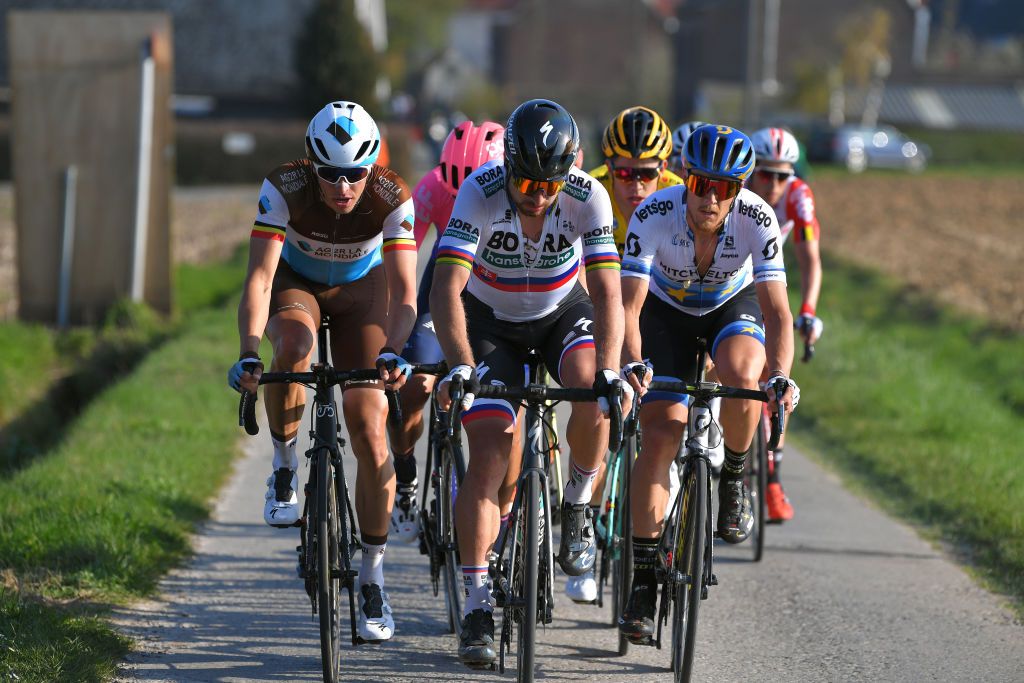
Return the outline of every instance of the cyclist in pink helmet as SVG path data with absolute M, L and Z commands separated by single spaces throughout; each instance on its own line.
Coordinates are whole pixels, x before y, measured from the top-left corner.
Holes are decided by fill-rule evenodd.
M 457 193 L 462 183 L 471 172 L 488 161 L 504 158 L 504 126 L 487 120 L 478 126 L 467 120 L 454 128 L 447 137 L 441 152 L 440 163 L 421 180 L 413 191 L 415 214 L 414 232 L 417 248 L 421 246 L 433 224 L 439 236 L 449 222 Z M 423 432 L 423 410 L 433 388 L 434 378 L 428 375 L 412 375 L 400 393 L 403 422 L 400 431 L 391 428 L 390 436 L 397 481 L 396 498 L 391 521 L 393 535 L 403 542 L 413 542 L 418 538 L 417 467 L 414 455 L 415 444 Z M 436 237 L 430 258 L 423 273 L 418 292 L 418 317 L 402 356 L 414 365 L 440 362 L 444 357 L 436 338 L 429 308 L 429 296 L 432 280 L 437 243 Z

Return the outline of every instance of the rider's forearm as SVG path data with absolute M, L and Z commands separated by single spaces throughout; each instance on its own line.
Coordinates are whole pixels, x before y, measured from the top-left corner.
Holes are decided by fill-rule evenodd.
M 448 278 L 436 271 L 430 295 L 430 308 L 437 338 L 448 364 L 452 367 L 463 364 L 473 367 L 475 364 L 469 340 L 465 310 L 460 294 L 460 290 L 455 289 Z
M 394 251 L 385 253 L 383 259 L 389 294 L 389 305 L 385 326 L 386 346 L 399 352 L 403 349 L 414 327 L 417 314 L 416 305 L 416 254 L 411 251 Z
M 809 243 L 804 242 L 797 246 L 796 255 L 800 267 L 802 302 L 802 313 L 806 307 L 812 315 L 817 308 L 822 279 L 822 269 L 819 250 L 817 242 Z
M 594 337 L 598 369 L 607 368 L 618 369 L 621 356 L 624 332 L 624 316 L 618 278 L 616 272 L 613 284 L 602 281 L 600 285 L 592 285 L 591 289 L 595 315 L 594 328 Z
M 246 279 L 238 311 L 238 325 L 240 341 L 240 355 L 258 353 L 260 342 L 268 320 L 268 313 L 272 284 L 272 279 L 265 278 L 254 274 Z
M 788 377 L 792 369 L 794 349 L 793 330 L 793 320 L 788 308 L 774 311 L 766 311 L 764 316 L 766 347 L 766 366 L 769 372 L 780 371 Z
M 621 358 L 622 365 L 642 359 L 642 348 L 639 321 L 646 294 L 646 283 L 637 278 L 622 278 L 622 283 L 624 318 L 624 337 Z

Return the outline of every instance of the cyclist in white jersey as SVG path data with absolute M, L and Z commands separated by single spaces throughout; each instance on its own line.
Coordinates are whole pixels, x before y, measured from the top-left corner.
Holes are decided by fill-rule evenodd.
M 441 395 L 447 398 L 446 384 L 457 374 L 467 381 L 469 395 L 477 382 L 521 386 L 527 349 L 537 348 L 552 378 L 564 387 L 594 387 L 604 405 L 574 404 L 565 434 L 571 449 L 570 475 L 561 512 L 562 535 L 557 562 L 572 577 L 592 568 L 595 539 L 588 501 L 608 438 L 607 396 L 619 377 L 610 367 L 619 361 L 623 320 L 619 279 L 619 259 L 611 230 L 612 212 L 607 192 L 595 179 L 574 167 L 580 140 L 575 122 L 565 109 L 549 100 L 530 100 L 515 108 L 505 128 L 505 165 L 493 161 L 477 169 L 461 186 L 451 218 L 439 244 L 430 303 L 437 335 L 452 371 L 442 382 Z M 487 554 L 499 528 L 498 493 L 508 466 L 518 412 L 506 400 L 475 400 L 468 395 L 463 418 L 469 442 L 470 461 L 457 501 L 456 522 L 467 599 L 458 655 L 467 666 L 486 667 L 495 661 L 493 606 L 487 579 Z M 589 297 L 578 281 L 579 268 L 586 268 Z
M 644 358 L 652 365 L 655 379 L 694 381 L 697 337 L 705 337 L 721 383 L 755 390 L 766 363 L 771 373 L 770 392 L 782 391 L 788 412 L 797 403 L 799 394 L 788 376 L 792 362 L 793 330 L 786 294 L 786 280 L 777 221 L 771 207 L 741 185 L 755 163 L 750 141 L 743 133 L 724 126 L 704 125 L 693 131 L 682 154 L 688 169 L 686 184 L 657 191 L 634 212 L 627 233 L 622 275 L 626 328 L 623 351 L 623 375 L 628 378 L 634 368 L 644 368 Z M 657 541 L 666 506 L 669 461 L 674 457 L 686 423 L 686 396 L 652 391 L 643 398 L 641 453 L 634 467 L 631 488 L 634 577 L 629 600 L 619 623 L 620 630 L 635 643 L 649 644 L 653 635 L 656 586 L 654 571 Z M 743 542 L 750 532 L 752 518 L 742 480 L 744 462 L 761 409 L 757 401 L 725 400 L 721 410 L 725 442 L 725 460 L 719 481 L 718 535 L 729 543 Z M 643 384 L 649 383 L 652 372 L 646 372 Z

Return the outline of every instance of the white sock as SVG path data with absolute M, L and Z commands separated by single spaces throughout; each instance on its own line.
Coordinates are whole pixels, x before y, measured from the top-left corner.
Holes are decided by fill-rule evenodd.
M 478 566 L 462 565 L 465 598 L 464 611 L 464 617 L 469 615 L 474 609 L 483 609 L 489 612 L 493 611 L 492 599 L 487 565 Z
M 378 585 L 382 590 L 384 585 L 383 572 L 383 561 L 386 548 L 386 544 L 376 545 L 368 544 L 362 541 L 361 546 L 362 550 L 361 565 L 359 573 L 359 580 L 360 586 L 372 583 Z
M 599 467 L 592 470 L 587 470 L 583 469 L 573 462 L 571 468 L 569 479 L 564 490 L 563 499 L 565 503 L 576 504 L 588 503 L 592 496 L 592 492 L 593 484 L 599 471 Z
M 283 468 L 294 470 L 298 470 L 298 459 L 296 450 L 297 436 L 285 441 L 279 441 L 275 438 L 271 437 L 274 449 L 273 466 L 275 470 Z

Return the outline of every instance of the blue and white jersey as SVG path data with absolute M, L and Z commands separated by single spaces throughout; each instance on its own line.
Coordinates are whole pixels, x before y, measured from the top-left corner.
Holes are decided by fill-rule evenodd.
M 738 194 L 720 232 L 711 265 L 702 278 L 698 273 L 694 234 L 685 221 L 686 191 L 685 186 L 673 186 L 654 193 L 637 208 L 629 223 L 622 266 L 622 277 L 638 277 L 649 281 L 650 292 L 669 305 L 690 315 L 701 316 L 717 309 L 751 283 L 776 281 L 786 283 L 780 228 L 773 208 L 752 192 L 744 188 Z

